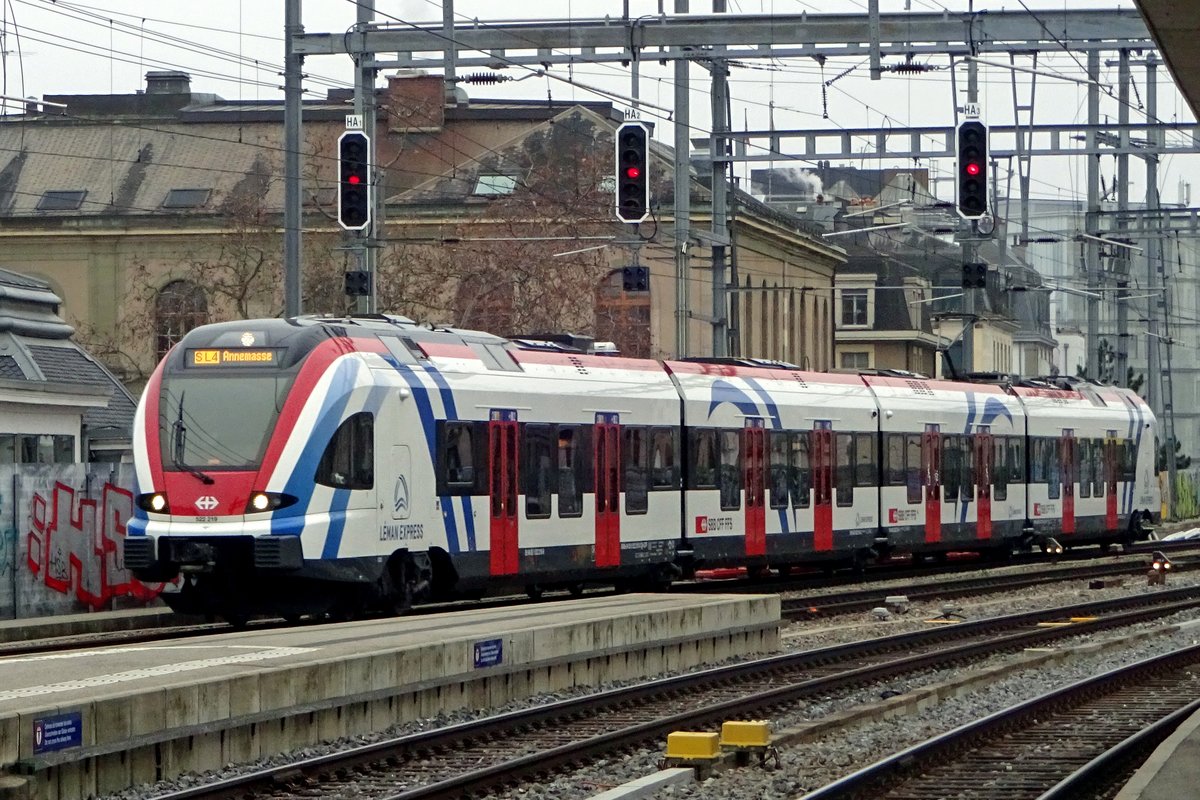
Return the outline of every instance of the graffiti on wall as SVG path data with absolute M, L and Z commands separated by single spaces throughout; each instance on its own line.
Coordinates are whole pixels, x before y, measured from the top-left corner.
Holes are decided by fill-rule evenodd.
M 133 578 L 123 565 L 119 543 L 126 533 L 125 521 L 132 515 L 132 492 L 105 480 L 98 497 L 77 497 L 76 489 L 56 479 L 51 488 L 34 491 L 30 499 L 26 533 L 26 565 L 38 583 L 62 595 L 73 595 L 75 600 L 95 610 L 110 608 L 113 598 L 127 597 L 140 602 L 150 601 L 160 594 L 163 585 L 146 585 Z

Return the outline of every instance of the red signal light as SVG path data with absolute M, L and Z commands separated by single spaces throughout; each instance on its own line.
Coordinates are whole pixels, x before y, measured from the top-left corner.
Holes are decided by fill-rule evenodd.
M 981 168 L 978 163 L 971 162 L 966 165 L 965 170 L 969 176 L 976 176 L 980 174 Z
M 626 176 L 631 179 L 636 179 L 640 177 L 641 173 L 640 168 L 635 166 L 631 166 L 626 169 Z
M 354 185 L 361 183 L 359 175 L 350 175 L 347 179 L 347 183 Z

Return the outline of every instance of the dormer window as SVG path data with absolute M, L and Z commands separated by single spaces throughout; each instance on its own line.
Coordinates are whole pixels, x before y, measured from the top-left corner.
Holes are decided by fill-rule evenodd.
M 44 192 L 36 207 L 40 211 L 55 211 L 78 210 L 87 194 L 87 190 L 51 190 Z
M 499 174 L 482 174 L 478 178 L 473 191 L 474 196 L 499 196 L 512 194 L 515 190 L 517 180 L 511 176 Z
M 179 209 L 198 208 L 204 206 L 208 201 L 211 190 L 202 188 L 178 188 L 169 190 L 162 204 L 163 209 Z

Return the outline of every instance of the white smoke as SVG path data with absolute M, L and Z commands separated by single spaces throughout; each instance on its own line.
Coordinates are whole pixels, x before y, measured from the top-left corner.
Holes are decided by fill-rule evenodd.
M 786 177 L 790 181 L 804 188 L 807 194 L 815 198 L 823 194 L 823 183 L 820 177 L 806 169 L 794 168 L 786 168 L 781 171 Z

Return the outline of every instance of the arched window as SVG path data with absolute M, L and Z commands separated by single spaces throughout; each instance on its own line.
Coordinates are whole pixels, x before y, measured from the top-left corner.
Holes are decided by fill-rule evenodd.
M 160 360 L 173 345 L 177 342 L 190 330 L 208 321 L 207 298 L 202 288 L 186 280 L 176 280 L 167 284 L 158 292 L 154 308 L 157 356 Z

